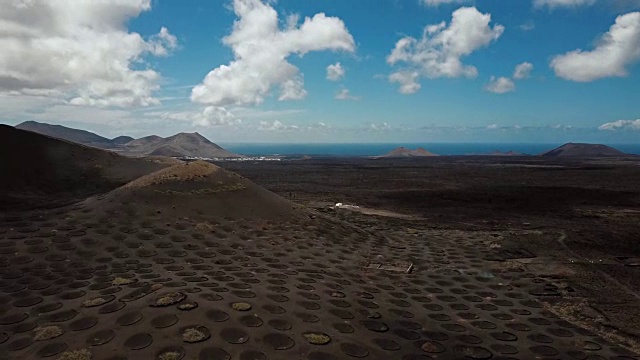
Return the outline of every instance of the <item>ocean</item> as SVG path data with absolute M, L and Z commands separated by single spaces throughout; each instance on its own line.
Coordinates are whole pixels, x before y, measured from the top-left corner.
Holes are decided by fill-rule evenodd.
M 284 156 L 303 155 L 347 157 L 354 156 L 373 156 L 382 155 L 398 147 L 402 146 L 413 149 L 422 147 L 431 152 L 440 155 L 477 155 L 491 153 L 497 151 L 505 152 L 512 151 L 532 155 L 537 155 L 562 145 L 558 144 L 514 143 L 350 143 L 328 144 L 278 144 L 272 143 L 268 144 L 250 143 L 219 143 L 219 145 L 232 152 L 250 156 Z M 629 154 L 640 154 L 640 144 L 606 144 Z

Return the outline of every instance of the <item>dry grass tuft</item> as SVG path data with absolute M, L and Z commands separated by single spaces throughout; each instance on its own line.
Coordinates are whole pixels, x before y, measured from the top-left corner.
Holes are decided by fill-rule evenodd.
M 192 343 L 202 341 L 206 339 L 207 338 L 207 334 L 196 328 L 189 328 L 184 331 L 184 332 L 182 337 L 184 342 Z
M 319 345 L 324 345 L 330 342 L 332 340 L 331 339 L 328 335 L 319 333 L 305 333 L 307 334 L 303 334 L 303 335 L 307 340 L 310 344 Z
M 37 327 L 34 331 L 34 340 L 39 341 L 47 340 L 55 338 L 62 335 L 64 330 L 59 326 L 53 325 L 51 326 L 47 326 Z
M 157 298 L 153 306 L 168 306 L 179 302 L 185 299 L 186 297 L 183 293 L 177 292 L 173 292 L 161 296 Z
M 108 302 L 107 301 L 107 300 L 101 297 L 97 297 L 85 301 L 81 304 L 85 307 L 93 307 L 102 305 Z
M 170 352 L 166 352 L 159 355 L 158 358 L 160 360 L 177 360 L 181 359 L 181 355 L 179 352 L 175 352 L 171 351 Z
M 203 233 L 215 233 L 216 230 L 214 226 L 208 223 L 197 223 L 195 227 L 196 230 Z
M 126 285 L 136 282 L 132 279 L 130 279 L 121 277 L 117 277 L 112 281 L 112 285 L 116 285 L 117 286 L 122 285 Z
M 524 272 L 527 270 L 525 265 L 522 263 L 518 261 L 514 260 L 504 260 L 506 261 L 496 263 L 491 265 L 492 270 L 500 272 Z
M 194 309 L 198 307 L 198 303 L 196 302 L 188 302 L 186 303 L 185 303 L 178 305 L 178 309 L 180 310 L 184 310 L 186 311 Z
M 251 309 L 252 308 L 250 304 L 242 302 L 232 303 L 232 308 L 237 311 L 247 311 Z
M 92 354 L 89 350 L 85 349 L 81 349 L 79 350 L 67 351 L 61 354 L 61 356 L 56 360 L 88 360 L 92 359 Z

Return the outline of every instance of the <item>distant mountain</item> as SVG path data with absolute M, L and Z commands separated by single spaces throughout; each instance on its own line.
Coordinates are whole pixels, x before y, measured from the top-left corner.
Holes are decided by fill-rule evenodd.
M 165 138 L 153 135 L 131 141 L 122 147 L 122 152 L 140 156 L 157 156 L 180 157 L 220 158 L 230 158 L 241 156 L 227 151 L 198 133 L 180 133 L 173 136 Z
M 438 155 L 430 152 L 421 147 L 417 148 L 416 150 L 412 150 L 404 147 L 399 147 L 386 154 L 379 156 L 383 158 L 392 158 L 415 157 L 429 157 L 438 156 Z
M 152 135 L 133 140 L 125 144 L 124 145 L 128 147 L 135 147 L 148 146 L 155 143 L 159 142 L 164 139 L 163 138 L 159 136 L 155 135 Z
M 502 151 L 496 150 L 491 152 L 483 154 L 471 154 L 474 155 L 493 156 L 529 156 L 526 154 L 514 151 Z
M 599 144 L 573 143 L 568 143 L 542 154 L 542 156 L 551 157 L 604 157 L 623 156 L 628 155 L 623 152 L 611 147 L 605 145 Z
M 88 131 L 71 128 L 59 125 L 53 125 L 45 123 L 41 123 L 34 121 L 26 121 L 14 127 L 18 129 L 29 131 L 52 137 L 99 148 L 108 148 L 113 146 L 112 140 L 109 139 Z
M 136 140 L 132 137 L 128 136 L 119 136 L 117 137 L 112 139 L 111 142 L 116 145 L 122 145 L 130 142 Z
M 240 155 L 234 154 L 213 143 L 198 133 L 182 133 L 166 138 L 154 135 L 136 139 L 129 136 L 119 136 L 113 139 L 109 139 L 88 131 L 70 128 L 59 125 L 54 125 L 32 121 L 27 121 L 16 126 L 17 129 L 29 131 L 56 138 L 93 147 L 112 150 L 124 155 L 141 156 L 197 157 L 204 158 L 227 158 L 240 157 Z

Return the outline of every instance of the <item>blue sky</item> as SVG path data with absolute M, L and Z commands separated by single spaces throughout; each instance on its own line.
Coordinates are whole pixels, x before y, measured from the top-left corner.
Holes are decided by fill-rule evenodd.
M 53 2 L 29 2 L 0 5 L 0 24 L 12 24 L 0 32 L 0 45 L 9 50 L 0 55 L 0 121 L 10 124 L 32 119 L 88 129 L 110 137 L 126 133 L 136 137 L 197 131 L 217 142 L 550 142 L 579 141 L 634 144 L 640 140 L 640 3 L 636 0 L 387 0 L 357 1 L 239 0 L 230 1 L 102 0 L 100 6 L 68 0 Z M 45 21 L 36 14 L 44 12 L 55 21 Z M 80 10 L 69 15 L 69 4 Z

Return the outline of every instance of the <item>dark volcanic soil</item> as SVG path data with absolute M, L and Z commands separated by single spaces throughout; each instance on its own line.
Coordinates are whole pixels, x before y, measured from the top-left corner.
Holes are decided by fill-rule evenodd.
M 284 196 L 293 191 L 300 201 L 319 201 L 353 203 L 417 214 L 427 218 L 447 218 L 442 221 L 459 219 L 481 222 L 498 219 L 512 220 L 522 218 L 531 221 L 541 216 L 547 222 L 549 213 L 566 218 L 580 217 L 575 213 L 576 207 L 640 207 L 640 157 L 626 160 L 549 160 L 529 157 L 511 158 L 473 156 L 475 157 L 447 157 L 423 159 L 327 159 L 280 162 L 224 163 L 219 165 L 248 177 L 271 190 Z
M 13 186 L 12 196 L 46 203 L 46 192 L 31 194 L 39 183 L 62 191 L 52 192 L 51 199 L 58 202 L 85 194 L 96 194 L 70 206 L 26 211 L 14 207 L 0 212 L 0 359 L 112 360 L 117 359 L 411 359 L 638 359 L 630 349 L 638 350 L 637 252 L 633 247 L 638 225 L 637 183 L 638 165 L 619 161 L 581 163 L 507 162 L 478 158 L 419 161 L 332 160 L 277 163 L 224 163 L 247 178 L 203 162 L 179 163 L 138 178 L 118 188 L 125 175 L 133 176 L 127 159 L 51 140 L 34 139 L 35 145 L 49 142 L 45 149 L 62 149 L 63 157 L 43 157 L 41 161 L 17 165 L 6 159 L 17 175 L 40 169 L 61 169 L 62 176 L 49 171 L 40 179 L 23 178 L 24 186 L 10 177 L 3 180 Z M 348 208 L 332 209 L 325 204 L 337 201 L 381 209 L 415 215 L 403 218 L 371 216 Z M 73 172 L 85 181 L 95 179 L 101 187 L 83 185 Z M 262 188 L 259 183 L 281 194 L 284 198 Z
M 402 213 L 422 217 L 423 221 L 404 221 L 396 219 L 366 216 L 344 210 L 329 210 L 330 214 L 370 230 L 393 236 L 421 236 L 449 243 L 457 238 L 471 248 L 490 247 L 494 254 L 490 266 L 498 273 L 527 275 L 542 289 L 529 290 L 550 309 L 567 319 L 618 340 L 637 350 L 640 336 L 640 160 L 636 157 L 612 159 L 567 159 L 476 157 L 447 157 L 423 159 L 319 159 L 273 163 L 228 163 L 223 165 L 284 196 L 295 194 L 297 202 L 320 208 L 339 202 Z

